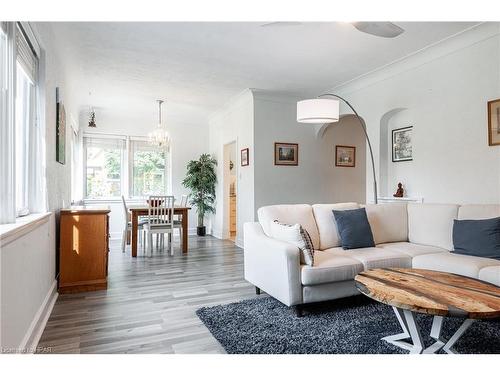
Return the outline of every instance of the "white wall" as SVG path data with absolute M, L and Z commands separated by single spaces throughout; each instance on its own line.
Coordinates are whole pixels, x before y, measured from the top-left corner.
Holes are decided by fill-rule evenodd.
M 68 119 L 72 116 L 76 119 L 71 83 L 67 78 L 65 67 L 61 63 L 59 52 L 53 44 L 54 36 L 49 24 L 35 24 L 34 30 L 42 49 L 42 57 L 40 69 L 40 84 L 42 88 L 42 98 L 45 102 L 42 113 L 46 128 L 46 172 L 48 203 L 48 209 L 54 213 L 48 222 L 19 238 L 7 244 L 1 244 L 1 304 L 2 314 L 1 345 L 5 348 L 17 348 L 24 345 L 36 344 L 35 339 L 45 316 L 51 312 L 47 309 L 56 292 L 56 255 L 57 215 L 58 209 L 69 206 L 71 198 L 71 150 L 69 121 L 66 130 L 66 164 L 62 165 L 55 160 L 56 114 L 55 88 L 60 88 Z
M 390 166 L 387 193 L 392 193 L 398 179 L 405 183 L 409 195 L 422 198 L 427 202 L 477 203 L 500 203 L 500 147 L 489 147 L 487 139 L 487 101 L 500 98 L 500 27 L 498 23 L 488 23 L 438 44 L 396 63 L 332 90 L 346 97 L 366 120 L 369 134 L 375 149 L 377 172 L 380 173 L 379 149 L 380 139 L 380 120 L 390 111 L 399 108 L 407 109 L 389 120 L 391 127 L 407 124 L 413 124 L 413 161 Z M 372 198 L 371 183 L 367 183 L 367 200 Z M 367 181 L 371 181 L 371 170 L 367 168 Z
M 1 275 L 0 285 L 1 289 L 1 330 L 0 347 L 5 349 L 26 348 L 33 348 L 43 330 L 45 320 L 48 316 L 53 303 L 56 297 L 57 285 L 55 278 L 55 257 L 54 253 L 55 245 L 55 216 L 52 214 L 47 221 L 30 232 L 10 243 L 2 244 L 0 253 Z
M 210 128 L 209 133 L 209 151 L 218 161 L 217 173 L 218 183 L 216 189 L 217 200 L 216 205 L 217 213 L 210 218 L 211 234 L 219 238 L 224 238 L 228 223 L 224 221 L 224 212 L 230 209 L 224 199 L 223 169 L 224 151 L 224 145 L 236 141 L 236 156 L 235 165 L 237 177 L 237 234 L 236 243 L 241 247 L 243 243 L 243 223 L 254 220 L 254 140 L 253 123 L 254 119 L 253 104 L 253 96 L 251 90 L 245 90 L 228 103 L 211 117 L 209 121 Z M 240 167 L 240 150 L 249 147 L 249 166 Z
M 354 118 L 348 117 L 336 124 L 332 124 L 320 138 L 317 134 L 317 127 L 309 124 L 299 124 L 296 120 L 296 98 L 256 91 L 254 95 L 255 127 L 255 209 L 265 205 L 287 203 L 327 203 L 351 201 L 364 202 L 365 181 L 365 143 L 362 129 Z M 274 146 L 274 142 L 299 143 L 299 166 L 274 166 Z M 358 163 L 355 168 L 335 167 L 335 145 L 350 145 L 356 147 Z
M 238 223 L 237 244 L 242 245 L 242 229 L 243 223 L 256 220 L 258 208 L 265 205 L 285 203 L 319 203 L 349 201 L 365 202 L 365 143 L 362 129 L 354 118 L 348 117 L 341 122 L 327 129 L 322 137 L 318 137 L 316 126 L 297 124 L 296 119 L 296 102 L 298 98 L 253 89 L 244 91 L 213 116 L 210 121 L 210 152 L 219 160 L 217 195 L 217 213 L 212 218 L 212 232 L 216 237 L 225 238 L 228 224 L 223 214 L 229 211 L 224 199 L 225 193 L 221 179 L 224 175 L 222 163 L 224 159 L 224 145 L 236 140 L 237 144 L 237 219 Z M 299 166 L 274 166 L 274 142 L 290 142 L 299 144 Z M 351 145 L 357 148 L 358 160 L 355 168 L 347 168 L 335 167 L 334 151 L 336 145 Z M 240 167 L 240 150 L 249 146 L 250 166 Z

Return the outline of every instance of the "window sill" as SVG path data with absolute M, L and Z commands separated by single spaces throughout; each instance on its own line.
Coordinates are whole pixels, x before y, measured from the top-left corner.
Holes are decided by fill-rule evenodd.
M 32 214 L 22 217 L 17 218 L 15 223 L 4 224 L 0 224 L 0 241 L 2 247 L 13 241 L 17 239 L 34 230 L 34 229 L 47 222 L 52 214 L 51 212 L 42 213 Z

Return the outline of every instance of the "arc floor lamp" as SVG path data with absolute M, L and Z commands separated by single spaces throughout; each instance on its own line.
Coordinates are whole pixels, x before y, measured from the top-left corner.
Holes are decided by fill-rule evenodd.
M 371 143 L 366 128 L 365 124 L 351 104 L 345 99 L 340 96 L 329 93 L 321 95 L 314 99 L 304 100 L 297 102 L 297 121 L 300 123 L 321 124 L 337 122 L 339 121 L 340 113 L 340 105 L 339 100 L 343 101 L 353 112 L 362 128 L 368 144 L 371 159 L 373 178 L 374 202 L 378 204 L 377 193 L 377 185 L 374 158 Z M 335 98 L 336 99 L 326 99 L 327 96 Z

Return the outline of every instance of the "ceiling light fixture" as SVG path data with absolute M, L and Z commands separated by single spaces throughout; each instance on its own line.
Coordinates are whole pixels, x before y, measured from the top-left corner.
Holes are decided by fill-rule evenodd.
M 166 128 L 162 124 L 162 117 L 161 108 L 164 100 L 157 100 L 158 104 L 158 110 L 159 118 L 157 127 L 154 131 L 149 133 L 149 139 L 150 143 L 158 147 L 166 147 L 169 143 L 170 139 Z

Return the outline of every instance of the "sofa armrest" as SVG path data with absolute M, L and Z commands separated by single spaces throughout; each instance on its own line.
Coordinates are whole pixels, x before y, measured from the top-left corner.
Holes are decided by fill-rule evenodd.
M 274 239 L 265 234 L 260 224 L 251 222 L 244 224 L 244 269 L 245 279 L 288 306 L 292 306 L 302 303 L 302 287 L 300 279 L 300 256 L 298 248 L 286 242 Z

